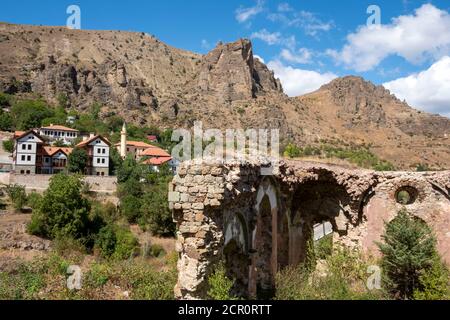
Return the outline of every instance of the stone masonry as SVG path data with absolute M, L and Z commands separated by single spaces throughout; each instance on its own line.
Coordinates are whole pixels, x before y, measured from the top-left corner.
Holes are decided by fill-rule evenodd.
M 237 162 L 205 164 L 192 161 L 183 163 L 169 187 L 169 204 L 177 224 L 178 282 L 175 291 L 177 297 L 184 299 L 199 299 L 207 297 L 207 278 L 219 261 L 223 261 L 229 275 L 235 279 L 234 293 L 244 297 L 267 297 L 274 288 L 274 275 L 281 268 L 306 260 L 306 247 L 312 236 L 313 226 L 319 223 L 330 222 L 333 229 L 333 241 L 347 246 L 360 248 L 366 254 L 379 255 L 375 242 L 379 241 L 385 225 L 403 208 L 432 227 L 438 242 L 438 250 L 445 261 L 450 265 L 450 171 L 434 172 L 378 172 L 367 170 L 354 170 L 314 162 L 284 161 L 273 171 L 273 175 L 261 175 L 261 170 L 266 164 L 258 162 Z M 400 202 L 398 195 L 402 191 L 408 195 L 407 202 Z

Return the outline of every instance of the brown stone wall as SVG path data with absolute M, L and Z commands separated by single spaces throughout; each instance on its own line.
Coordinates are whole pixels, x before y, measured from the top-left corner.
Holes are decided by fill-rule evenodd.
M 245 297 L 263 297 L 272 290 L 275 272 L 289 264 L 296 264 L 305 260 L 306 244 L 312 235 L 311 231 L 314 224 L 329 221 L 333 227 L 333 240 L 347 246 L 361 248 L 364 252 L 377 255 L 376 242 L 384 230 L 384 223 L 393 219 L 399 210 L 404 207 L 412 214 L 420 218 L 432 227 L 438 239 L 438 250 L 445 260 L 450 263 L 449 239 L 450 235 L 450 172 L 422 173 L 400 172 L 377 172 L 365 170 L 353 170 L 316 163 L 290 161 L 281 163 L 272 176 L 261 176 L 261 163 L 255 162 L 215 164 L 204 164 L 196 162 L 183 162 L 169 189 L 169 203 L 178 228 L 176 249 L 179 253 L 178 271 L 179 275 L 176 292 L 177 297 L 187 299 L 206 298 L 207 279 L 220 260 L 224 261 L 230 276 L 235 279 L 234 293 Z M 403 188 L 417 191 L 412 202 L 405 205 L 398 203 L 396 195 Z

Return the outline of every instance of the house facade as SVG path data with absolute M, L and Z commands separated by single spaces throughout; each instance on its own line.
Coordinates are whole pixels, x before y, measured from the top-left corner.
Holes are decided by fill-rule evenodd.
M 78 130 L 70 128 L 60 125 L 55 125 L 51 124 L 50 126 L 43 127 L 38 130 L 39 135 L 45 138 L 53 143 L 57 141 L 61 141 L 66 145 L 73 143 L 79 137 L 80 133 Z
M 17 174 L 55 174 L 61 172 L 66 171 L 69 156 L 72 152 L 74 148 L 64 147 L 57 147 L 50 145 L 54 140 L 41 136 L 37 131 L 41 132 L 43 128 L 36 131 L 32 130 L 25 132 L 15 132 L 15 144 L 13 154 L 13 171 Z M 89 175 L 109 176 L 109 160 L 110 144 L 108 140 L 99 135 L 90 135 L 92 136 L 79 143 L 76 147 L 84 149 L 88 155 L 88 161 L 85 174 Z
M 16 132 L 15 137 L 15 144 L 13 154 L 13 169 L 16 173 L 25 174 L 33 174 L 37 173 L 37 165 L 39 162 L 38 155 L 41 151 L 45 141 L 42 137 L 32 130 L 25 132 Z
M 82 148 L 87 151 L 88 157 L 88 164 L 86 170 L 86 174 L 88 175 L 109 176 L 109 159 L 110 149 L 111 143 L 106 139 L 99 135 L 95 135 L 83 141 L 77 145 L 78 148 Z

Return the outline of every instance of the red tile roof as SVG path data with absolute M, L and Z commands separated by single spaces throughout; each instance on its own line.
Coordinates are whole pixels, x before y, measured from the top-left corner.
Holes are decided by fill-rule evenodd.
M 78 130 L 70 128 L 60 125 L 52 125 L 44 127 L 43 127 L 40 129 L 53 130 L 68 131 L 75 132 L 79 132 Z
M 149 144 L 144 142 L 138 141 L 127 141 L 127 146 L 132 146 L 140 148 L 148 148 L 153 146 Z M 117 143 L 114 145 L 119 146 L 120 146 L 120 143 Z
M 173 159 L 170 157 L 157 157 L 153 158 L 150 158 L 142 162 L 145 164 L 153 165 L 157 165 L 158 166 L 168 162 Z
M 148 148 L 141 153 L 141 156 L 158 157 L 172 157 L 166 151 L 158 147 L 152 146 Z
M 65 154 L 68 155 L 73 151 L 73 148 L 59 147 L 43 146 L 44 155 L 52 156 L 58 152 L 61 151 Z

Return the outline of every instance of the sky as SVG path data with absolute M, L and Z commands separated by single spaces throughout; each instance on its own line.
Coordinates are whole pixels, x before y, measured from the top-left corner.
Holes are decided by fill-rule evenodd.
M 418 109 L 450 117 L 450 0 L 423 1 L 419 0 L 343 0 L 339 1 L 325 0 L 190 0 L 158 1 L 154 0 L 102 1 L 49 0 L 43 1 L 14 0 L 3 3 L 0 13 L 0 21 L 15 23 L 39 25 L 65 25 L 70 15 L 66 12 L 69 5 L 78 5 L 81 11 L 81 29 L 138 31 L 150 33 L 171 46 L 205 54 L 214 48 L 218 41 L 229 42 L 242 38 L 252 39 L 254 54 L 268 65 L 280 79 L 287 94 L 293 96 L 311 92 L 335 78 L 347 75 L 358 75 L 377 84 L 383 85 L 399 97 Z

